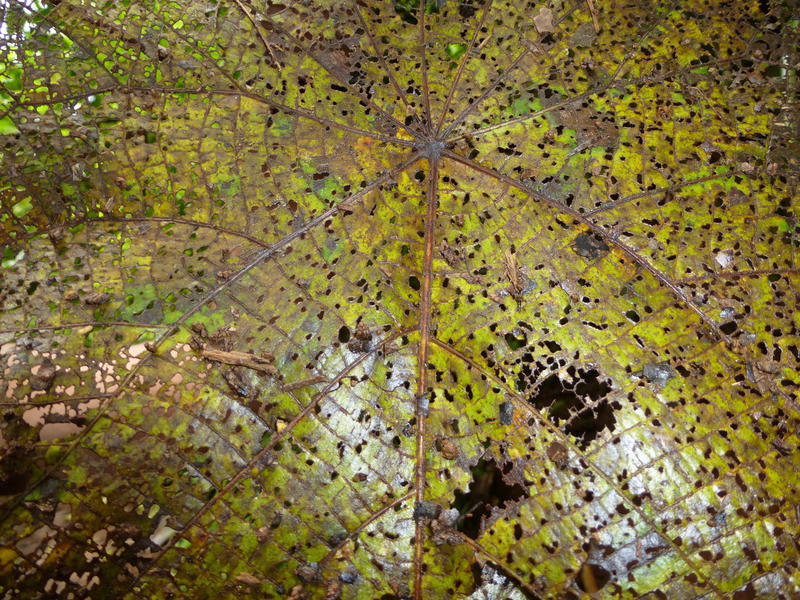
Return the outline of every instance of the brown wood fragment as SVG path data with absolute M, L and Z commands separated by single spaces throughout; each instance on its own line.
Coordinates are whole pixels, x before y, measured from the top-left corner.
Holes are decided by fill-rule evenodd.
M 249 585 L 257 585 L 261 583 L 261 579 L 258 578 L 248 572 L 244 571 L 239 573 L 234 577 L 235 581 Z
M 273 376 L 277 375 L 277 369 L 268 358 L 259 357 L 253 354 L 245 353 L 237 351 L 226 351 L 206 348 L 201 351 L 201 354 L 204 358 L 225 364 L 245 367 Z
M 337 579 L 333 579 L 327 583 L 326 591 L 325 600 L 339 600 L 341 597 L 341 593 L 342 589 L 341 584 Z

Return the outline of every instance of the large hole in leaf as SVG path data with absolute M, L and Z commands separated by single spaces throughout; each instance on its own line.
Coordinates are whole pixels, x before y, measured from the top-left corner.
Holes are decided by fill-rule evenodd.
M 490 516 L 492 507 L 498 507 L 502 508 L 509 502 L 517 501 L 527 496 L 528 492 L 525 487 L 519 484 L 510 484 L 504 479 L 503 474 L 494 459 L 490 458 L 488 460 L 482 459 L 471 470 L 473 477 L 467 493 L 456 490 L 455 495 L 451 508 L 456 508 L 461 515 L 457 529 L 474 540 L 479 536 L 482 518 Z
M 592 369 L 586 370 L 570 368 L 566 371 L 570 376 L 569 380 L 562 380 L 558 374 L 552 374 L 537 385 L 532 395 L 528 397 L 528 401 L 545 414 L 555 423 L 562 424 L 563 431 L 578 438 L 580 447 L 585 448 L 605 427 L 613 431 L 616 421 L 612 405 L 605 398 L 612 388 L 610 380 L 602 380 L 598 371 Z M 518 389 L 525 389 L 529 380 L 522 371 L 518 377 Z
M 575 582 L 581 590 L 590 594 L 598 591 L 604 587 L 611 579 L 611 573 L 606 569 L 600 565 L 592 563 L 585 562 L 581 567 Z

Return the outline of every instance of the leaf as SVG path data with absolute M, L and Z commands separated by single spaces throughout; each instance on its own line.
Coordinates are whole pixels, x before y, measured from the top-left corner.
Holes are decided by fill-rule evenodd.
M 0 135 L 14 134 L 19 133 L 19 130 L 11 119 L 7 116 L 0 118 Z
M 790 598 L 797 588 L 798 484 L 798 174 L 798 23 L 790 2 L 745 3 L 390 1 L 167 3 L 144 0 L 97 5 L 64 0 L 4 6 L 0 31 L 0 127 L 10 128 L 0 140 L 0 403 L 0 585 L 6 597 L 201 598 L 205 597 L 487 599 L 492 598 Z

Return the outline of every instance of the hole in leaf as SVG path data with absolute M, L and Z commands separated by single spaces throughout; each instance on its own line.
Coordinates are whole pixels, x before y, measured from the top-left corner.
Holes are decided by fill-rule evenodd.
M 625 313 L 626 317 L 635 323 L 638 323 L 640 320 L 640 316 L 635 311 L 631 310 L 630 310 Z
M 342 326 L 338 333 L 338 338 L 339 342 L 343 343 L 347 343 L 350 338 L 350 329 L 346 326 Z
M 609 571 L 597 564 L 586 562 L 581 567 L 575 582 L 581 590 L 588 593 L 593 593 L 598 591 L 604 587 L 611 579 L 611 575 Z
M 564 381 L 556 374 L 552 374 L 539 384 L 528 401 L 541 411 L 546 411 L 550 419 L 556 423 L 564 422 L 563 431 L 578 438 L 580 447 L 584 448 L 605 428 L 613 431 L 616 421 L 611 404 L 603 398 L 611 391 L 611 382 L 607 380 L 600 380 L 598 371 L 593 369 L 586 371 L 579 369 L 575 372 L 571 367 L 571 381 Z M 522 371 L 518 377 L 518 389 L 525 389 L 528 379 Z
M 512 351 L 521 348 L 527 344 L 527 338 L 523 332 L 519 337 L 510 332 L 505 334 L 505 340 L 508 345 Z
M 527 496 L 527 491 L 521 484 L 508 484 L 504 479 L 502 472 L 494 460 L 491 458 L 487 460 L 481 459 L 471 470 L 473 478 L 467 493 L 456 490 L 454 500 L 450 508 L 456 508 L 461 515 L 457 529 L 473 539 L 477 539 L 480 533 L 482 520 L 486 517 L 490 516 L 492 507 L 503 508 L 507 502 L 513 502 Z

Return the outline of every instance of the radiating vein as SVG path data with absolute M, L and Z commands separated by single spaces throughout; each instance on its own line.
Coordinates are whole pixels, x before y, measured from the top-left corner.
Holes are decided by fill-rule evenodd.
M 638 252 L 574 209 L 561 203 L 506 175 L 492 168 L 484 166 L 470 159 L 458 155 L 448 150 L 444 150 L 444 156 L 505 183 L 525 193 L 535 200 L 543 203 L 571 217 L 577 222 L 585 226 L 602 238 L 605 242 L 617 248 L 633 262 L 649 273 L 658 281 L 668 288 L 678 300 L 695 312 L 716 337 L 733 347 L 733 339 L 723 332 L 715 320 L 710 317 L 671 279 L 660 271 Z
M 532 406 L 504 381 L 472 359 L 449 344 L 432 336 L 430 342 L 461 361 L 478 371 L 503 389 L 506 394 L 513 399 L 519 408 L 532 416 L 554 435 L 588 466 L 614 490 L 642 520 L 653 532 L 660 532 L 654 520 L 648 515 L 646 510 L 631 500 L 616 480 L 594 464 L 575 443 L 548 419 L 543 416 L 536 408 Z M 709 586 L 716 597 L 721 599 L 725 597 L 713 581 L 704 576 L 700 568 L 684 549 L 668 536 L 662 534 L 661 537 L 694 573 Z
M 483 28 L 486 19 L 491 9 L 492 0 L 486 0 L 483 8 L 483 12 L 480 20 L 475 29 L 466 51 L 463 56 L 449 92 L 435 129 L 435 135 L 438 136 L 441 131 L 447 112 L 454 96 L 467 62 L 474 47 L 478 36 Z
M 421 156 L 416 152 L 412 157 L 378 178 L 354 194 L 310 220 L 302 227 L 257 253 L 247 264 L 218 285 L 190 308 L 152 343 L 152 352 L 156 352 L 162 343 L 171 336 L 195 313 L 263 261 L 293 241 L 338 213 L 346 209 L 385 183 L 389 182 L 399 173 L 414 164 Z M 107 399 L 99 409 L 94 417 L 76 437 L 68 448 L 51 467 L 40 476 L 29 488 L 27 492 L 19 495 L 7 505 L 7 509 L 0 517 L 0 523 L 4 522 L 26 495 L 51 475 L 82 442 L 104 415 L 113 401 L 129 386 L 139 369 L 148 362 L 152 354 L 147 354 L 128 374 L 119 385 L 119 391 L 112 397 Z
M 427 0 L 420 0 L 419 36 L 421 61 L 421 65 L 423 89 L 423 97 L 425 116 L 425 128 L 430 129 L 432 123 L 431 120 L 430 94 L 429 89 L 427 67 L 427 56 L 425 26 L 425 17 L 427 4 Z
M 393 72 L 389 67 L 383 55 L 379 50 L 377 43 L 372 32 L 366 23 L 357 0 L 352 0 L 354 9 L 359 17 L 359 20 L 369 39 L 372 47 L 381 65 L 397 95 L 410 113 L 413 109 L 411 107 L 405 94 L 400 87 L 395 77 Z
M 379 509 L 375 511 L 355 528 L 347 534 L 347 536 L 328 552 L 328 554 L 319 561 L 321 565 L 332 559 L 343 548 L 350 542 L 355 539 L 372 523 L 391 510 L 414 497 L 416 492 L 415 490 L 410 490 L 409 492 L 395 499 Z
M 155 568 L 160 558 L 164 556 L 172 547 L 190 531 L 191 527 L 219 501 L 247 477 L 252 475 L 252 470 L 264 460 L 268 460 L 272 450 L 293 431 L 298 424 L 302 422 L 327 395 L 338 386 L 347 374 L 351 372 L 371 356 L 381 351 L 383 346 L 409 332 L 400 330 L 392 332 L 369 350 L 347 365 L 317 394 L 311 400 L 282 430 L 276 431 L 267 444 L 243 467 L 239 470 L 223 488 L 202 506 L 164 546 L 152 557 L 149 569 L 145 570 L 133 581 L 132 586 L 144 575 Z
M 420 296 L 420 307 L 418 367 L 416 414 L 416 454 L 415 477 L 416 500 L 417 504 L 424 502 L 426 464 L 425 455 L 425 428 L 428 409 L 427 384 L 427 362 L 431 323 L 432 268 L 438 183 L 438 158 L 429 159 L 428 186 L 427 191 L 423 266 L 422 273 L 423 277 Z M 422 557 L 425 532 L 424 521 L 415 515 L 416 519 L 415 534 L 415 578 L 414 591 L 416 600 L 422 600 Z
M 352 90 L 352 86 L 348 82 L 343 80 L 325 64 L 325 61 L 321 59 L 319 55 L 313 52 L 302 44 L 287 31 L 271 19 L 268 19 L 273 28 L 280 33 L 290 39 L 301 48 L 305 54 L 313 60 L 332 77 Z M 405 124 L 377 104 L 370 98 L 354 91 L 352 92 L 363 102 L 377 111 L 385 118 L 393 123 L 400 129 L 405 129 Z

